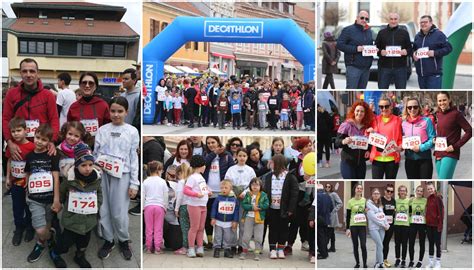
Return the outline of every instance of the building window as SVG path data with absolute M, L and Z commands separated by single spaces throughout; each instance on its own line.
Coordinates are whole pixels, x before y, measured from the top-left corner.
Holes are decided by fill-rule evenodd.
M 67 41 L 63 40 L 58 42 L 58 55 L 64 55 L 73 56 L 77 56 L 77 47 L 78 43 L 75 41 Z
M 103 56 L 109 57 L 113 56 L 113 51 L 114 45 L 112 44 L 103 44 L 102 53 Z
M 271 4 L 271 8 L 274 10 L 279 10 L 279 2 L 272 2 Z
M 194 42 L 194 50 L 197 50 L 195 51 L 199 50 L 198 42 Z
M 150 39 L 152 39 L 157 35 L 159 34 L 160 30 L 160 21 L 154 20 L 155 19 L 150 19 Z
M 191 47 L 191 42 L 187 42 L 185 45 L 185 49 L 190 49 Z
M 36 42 L 34 41 L 29 41 L 28 44 L 28 52 L 30 53 L 34 53 L 32 54 L 36 53 Z
M 2 41 L 2 57 L 7 57 L 7 42 L 4 38 Z
M 20 41 L 20 50 L 19 48 L 20 53 L 28 53 L 27 41 Z
M 114 45 L 114 56 L 117 57 L 124 57 L 125 55 L 125 46 L 123 45 L 116 45 L 118 44 Z
M 268 2 L 262 2 L 262 7 L 265 8 L 270 8 L 270 3 Z
M 207 46 L 208 44 L 207 43 L 203 43 L 204 47 L 204 52 L 207 52 Z
M 162 31 L 167 27 L 168 23 L 164 22 L 161 24 L 161 31 Z
M 91 56 L 92 54 L 92 44 L 82 44 L 82 55 L 85 56 Z
M 289 10 L 290 12 L 289 7 L 289 3 L 283 3 L 283 12 L 286 13 L 290 13 Z
M 42 42 L 37 42 L 37 53 L 40 54 L 44 54 L 45 50 L 44 52 L 44 44 L 46 43 Z

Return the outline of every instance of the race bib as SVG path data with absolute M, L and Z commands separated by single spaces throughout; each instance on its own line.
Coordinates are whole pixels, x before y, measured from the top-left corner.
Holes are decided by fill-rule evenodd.
M 417 53 L 415 53 L 418 58 L 429 58 L 428 54 L 429 50 L 429 47 L 422 47 L 424 48 L 420 48 L 415 52 Z
M 205 182 L 201 182 L 197 185 L 199 185 L 199 188 L 201 192 L 203 195 L 207 195 L 208 193 L 208 188 L 206 183 Z
M 29 177 L 28 184 L 28 190 L 30 194 L 39 193 L 49 192 L 53 191 L 53 177 L 51 173 L 47 172 L 37 172 L 39 173 L 34 173 Z
M 206 96 L 201 96 L 201 100 L 203 101 L 207 101 L 208 97 Z
M 218 162 L 214 162 L 211 164 L 210 171 L 210 172 L 217 173 L 219 172 L 219 166 Z
M 265 110 L 266 108 L 267 107 L 263 104 L 260 104 L 259 106 L 259 110 Z
M 307 181 L 306 179 L 306 186 L 307 188 L 310 187 L 312 188 L 315 187 L 315 176 L 311 176 Z
M 435 142 L 435 151 L 446 151 L 447 147 L 448 147 L 447 142 L 447 141 L 446 137 L 436 137 Z
M 234 212 L 235 207 L 235 203 L 234 202 L 224 201 L 220 201 L 218 205 L 218 213 L 223 214 L 233 214 Z
M 40 124 L 39 120 L 25 120 L 26 126 L 26 137 L 34 137 L 36 131 Z
M 18 161 L 12 160 L 11 163 L 11 175 L 16 178 L 23 178 L 27 175 L 26 174 L 24 171 L 24 170 L 26 163 L 25 161 Z
M 80 121 L 83 125 L 86 131 L 90 133 L 92 135 L 90 136 L 95 136 L 97 132 L 99 127 L 99 123 L 97 118 L 93 119 L 83 119 Z
M 122 159 L 108 155 L 101 155 L 97 158 L 96 162 L 105 172 L 112 176 L 117 178 L 121 178 L 123 171 L 124 164 L 123 163 Z
M 387 51 L 386 57 L 401 57 L 401 46 L 386 46 L 386 53 Z
M 368 137 L 362 136 L 353 136 L 349 138 L 351 138 L 351 143 L 347 145 L 352 149 L 356 149 L 367 150 L 368 148 Z
M 353 223 L 362 223 L 366 222 L 366 218 L 365 214 L 355 214 L 354 217 L 353 221 L 355 222 Z
M 420 146 L 421 144 L 421 140 L 420 136 L 411 136 L 405 137 L 405 135 L 402 139 L 402 148 L 405 149 L 413 149 L 415 145 L 416 146 Z
M 387 138 L 383 135 L 375 132 L 371 132 L 368 138 L 370 144 L 376 147 L 384 149 L 387 143 Z
M 233 104 L 232 108 L 234 109 L 232 110 L 238 110 L 239 108 L 239 104 Z
M 68 211 L 79 214 L 97 214 L 98 212 L 97 200 L 97 196 L 96 192 L 85 192 L 73 191 L 69 191 L 68 207 Z
M 382 212 L 380 212 L 376 214 L 376 218 L 380 221 L 384 221 L 386 218 L 385 214 Z
M 165 92 L 166 91 L 160 91 L 159 93 L 158 91 L 158 95 L 157 99 L 160 101 L 164 101 L 166 97 Z
M 220 104 L 221 107 L 226 107 L 227 105 L 228 104 L 224 101 L 221 101 Z
M 377 56 L 377 47 L 374 45 L 364 45 L 363 47 L 362 56 Z
M 382 156 L 384 156 L 388 155 L 397 151 L 397 146 L 395 142 L 395 140 L 394 142 L 393 140 L 389 142 L 386 146 L 383 152 L 382 151 Z
M 421 215 L 412 215 L 411 218 L 411 223 L 418 224 L 425 224 L 425 217 Z
M 279 209 L 280 208 L 281 196 L 282 195 L 272 195 L 271 202 L 271 207 L 275 209 Z
M 408 215 L 405 213 L 397 213 L 395 219 L 397 221 L 403 222 L 407 222 L 408 220 Z
M 389 224 L 392 224 L 393 222 L 393 216 L 392 215 L 388 215 L 387 217 L 386 215 L 386 219 Z
M 277 104 L 277 100 L 275 99 L 270 99 L 269 102 L 270 105 L 276 105 Z

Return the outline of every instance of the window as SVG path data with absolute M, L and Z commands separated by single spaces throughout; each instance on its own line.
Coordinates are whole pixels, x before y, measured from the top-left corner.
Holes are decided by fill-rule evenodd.
M 63 40 L 58 42 L 58 55 L 62 55 L 77 56 L 77 47 L 78 43 L 75 41 L 67 41 Z
M 44 54 L 44 44 L 46 43 L 42 42 L 37 42 L 37 53 L 40 54 Z
M 53 42 L 42 40 L 20 40 L 19 43 L 19 53 L 26 54 L 53 54 Z
M 207 52 L 207 49 L 208 43 L 203 43 L 204 45 L 204 52 Z
M 7 57 L 7 42 L 4 38 L 2 41 L 2 57 Z
M 114 45 L 112 44 L 103 44 L 102 51 L 102 56 L 109 56 L 109 57 L 113 56 L 113 51 Z
M 36 42 L 34 41 L 29 41 L 28 44 L 28 52 L 31 53 L 36 53 Z
M 194 50 L 197 50 L 195 51 L 199 50 L 198 42 L 194 42 Z
M 265 8 L 270 8 L 270 3 L 268 2 L 262 2 L 262 7 Z
M 114 45 L 114 56 L 119 57 L 124 57 L 125 55 L 125 46 L 123 45 Z
M 289 13 L 290 9 L 289 11 L 289 3 L 283 3 L 283 12 L 285 13 Z
M 83 44 L 82 47 L 82 55 L 85 56 L 91 56 L 92 54 L 92 44 Z
M 168 24 L 169 23 L 163 22 L 161 26 L 161 31 L 163 31 L 166 27 Z
M 191 47 L 191 42 L 187 42 L 185 45 L 185 49 L 190 49 Z
M 279 10 L 279 2 L 272 2 L 271 4 L 271 8 L 274 10 Z
M 150 19 L 150 39 L 153 39 L 160 31 L 160 21 L 154 20 L 155 19 Z
M 20 53 L 28 53 L 27 41 L 20 41 L 20 50 L 19 48 Z

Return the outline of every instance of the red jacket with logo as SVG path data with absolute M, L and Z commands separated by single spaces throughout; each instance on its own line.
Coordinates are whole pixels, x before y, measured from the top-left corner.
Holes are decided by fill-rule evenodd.
M 98 118 L 99 127 L 110 122 L 110 116 L 109 107 L 106 101 L 95 95 L 88 103 L 82 98 L 71 105 L 67 117 L 67 121 L 79 121 L 83 119 L 93 119 Z

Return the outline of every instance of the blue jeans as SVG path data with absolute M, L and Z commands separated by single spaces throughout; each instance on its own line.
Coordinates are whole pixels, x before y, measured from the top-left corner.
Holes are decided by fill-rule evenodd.
M 351 165 L 345 161 L 341 159 L 340 166 L 341 174 L 343 179 L 365 179 L 366 169 L 366 164 L 365 162 L 361 162 L 358 166 Z
M 407 79 L 407 71 L 406 67 L 394 68 L 383 68 L 379 67 L 378 72 L 378 88 L 381 89 L 388 89 L 393 78 L 395 85 L 396 90 L 397 89 L 406 89 Z
M 418 73 L 418 81 L 420 89 L 441 89 L 442 85 L 442 77 L 441 75 L 427 76 L 420 76 Z
M 13 213 L 14 221 L 16 228 L 22 230 L 28 227 L 31 227 L 31 213 L 28 206 L 27 206 L 25 198 L 26 198 L 26 189 L 16 185 L 11 185 L 11 193 Z
M 375 264 L 382 264 L 383 262 L 383 240 L 385 235 L 385 231 L 383 227 L 381 227 L 377 230 L 369 229 L 369 234 L 376 245 L 376 257 Z
M 351 66 L 347 66 L 346 71 L 346 89 L 366 89 L 369 78 L 370 72 L 370 68 L 361 69 L 357 67 Z

